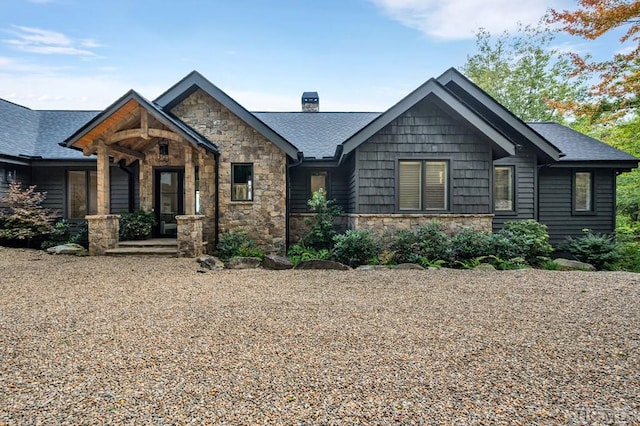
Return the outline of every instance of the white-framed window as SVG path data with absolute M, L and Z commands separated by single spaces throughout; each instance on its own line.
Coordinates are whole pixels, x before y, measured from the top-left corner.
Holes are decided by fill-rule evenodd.
M 232 186 L 231 201 L 253 201 L 253 163 L 232 163 Z
M 448 171 L 449 165 L 448 161 L 424 160 L 399 160 L 398 181 L 398 209 L 406 211 L 431 210 L 447 210 L 448 206 Z
M 513 211 L 515 210 L 514 171 L 514 166 L 494 166 L 494 211 Z

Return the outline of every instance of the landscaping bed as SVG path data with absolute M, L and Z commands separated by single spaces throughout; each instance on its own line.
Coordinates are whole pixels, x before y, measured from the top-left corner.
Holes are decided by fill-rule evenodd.
M 181 424 L 189 422 L 219 424 L 431 424 L 575 424 L 640 422 L 640 331 L 640 274 L 617 272 L 564 272 L 537 270 L 496 271 L 484 270 L 384 270 L 314 271 L 223 270 L 201 275 L 194 259 L 139 257 L 120 258 L 56 256 L 37 251 L 0 248 L 0 424 Z

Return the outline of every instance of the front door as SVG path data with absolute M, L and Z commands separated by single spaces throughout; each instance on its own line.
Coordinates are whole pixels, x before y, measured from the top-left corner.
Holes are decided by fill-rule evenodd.
M 177 224 L 175 216 L 184 214 L 184 170 L 156 170 L 155 175 L 155 194 L 156 230 L 156 235 L 160 237 L 169 238 L 175 238 L 177 235 Z

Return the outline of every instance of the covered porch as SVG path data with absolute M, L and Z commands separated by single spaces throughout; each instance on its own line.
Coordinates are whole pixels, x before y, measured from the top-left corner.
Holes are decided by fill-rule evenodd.
M 177 255 L 185 257 L 199 256 L 204 252 L 207 242 L 214 240 L 217 232 L 215 220 L 215 166 L 217 159 L 217 148 L 212 143 L 131 90 L 64 142 L 66 146 L 82 150 L 84 155 L 97 155 L 97 214 L 87 216 L 90 255 L 103 255 L 119 246 L 119 212 L 113 211 L 111 205 L 112 189 L 110 185 L 110 162 L 118 163 L 125 167 L 138 163 L 136 185 L 140 211 L 155 214 L 156 225 L 153 237 L 177 239 Z

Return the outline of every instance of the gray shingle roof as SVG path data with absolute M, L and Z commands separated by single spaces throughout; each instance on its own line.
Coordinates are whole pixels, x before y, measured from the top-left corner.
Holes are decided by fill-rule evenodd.
M 39 156 L 46 159 L 75 159 L 88 158 L 80 152 L 60 146 L 59 143 L 63 141 L 83 125 L 98 114 L 100 111 L 38 111 L 39 117 L 39 131 L 35 149 L 35 156 Z
M 253 112 L 255 116 L 272 129 L 286 139 L 304 153 L 304 157 L 320 159 L 329 157 L 334 158 L 336 147 L 380 115 L 378 112 Z
M 100 111 L 60 111 L 34 110 L 0 99 L 0 154 L 17 157 L 21 156 L 30 158 L 57 159 L 80 159 L 87 158 L 80 152 L 61 147 L 58 144 L 92 118 Z
M 578 132 L 570 128 L 557 123 L 547 122 L 529 122 L 528 125 L 554 145 L 560 149 L 565 156 L 560 159 L 561 162 L 572 161 L 637 161 L 638 159 L 626 153 L 608 145 L 598 140 Z

